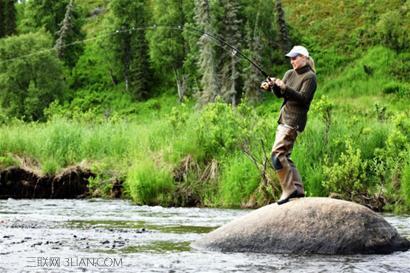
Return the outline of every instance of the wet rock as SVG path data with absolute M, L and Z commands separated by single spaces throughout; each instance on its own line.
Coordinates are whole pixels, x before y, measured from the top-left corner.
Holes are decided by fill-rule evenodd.
M 121 247 L 125 245 L 125 241 L 115 240 L 114 243 L 115 246 L 120 247 Z
M 141 228 L 134 231 L 137 233 L 141 233 L 150 232 L 144 228 Z
M 203 248 L 228 252 L 290 253 L 305 254 L 309 253 L 324 254 L 370 254 L 377 253 L 384 254 L 396 251 L 407 251 L 410 247 L 410 243 L 407 239 L 400 236 L 395 228 L 390 225 L 384 218 L 366 207 L 350 202 L 327 198 L 301 198 L 289 202 L 280 206 L 273 204 L 260 208 L 213 231 L 191 245 L 195 248 Z

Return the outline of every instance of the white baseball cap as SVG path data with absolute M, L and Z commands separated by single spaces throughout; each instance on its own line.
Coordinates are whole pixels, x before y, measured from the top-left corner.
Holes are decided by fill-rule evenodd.
M 291 57 L 292 58 L 297 56 L 298 55 L 302 55 L 308 57 L 309 57 L 309 53 L 307 49 L 305 47 L 298 45 L 296 46 L 294 46 L 286 55 L 287 57 Z

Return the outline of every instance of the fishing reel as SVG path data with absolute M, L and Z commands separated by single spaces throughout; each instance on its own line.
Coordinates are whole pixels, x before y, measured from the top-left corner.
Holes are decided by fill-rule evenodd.
M 271 77 L 267 77 L 266 80 L 261 83 L 260 88 L 261 90 L 266 91 L 272 90 L 273 87 L 275 83 L 274 83 L 276 79 Z

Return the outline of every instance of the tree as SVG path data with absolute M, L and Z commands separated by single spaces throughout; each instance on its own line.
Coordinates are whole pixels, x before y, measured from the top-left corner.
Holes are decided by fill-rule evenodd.
M 0 103 L 8 115 L 27 120 L 40 120 L 44 119 L 44 115 L 43 111 L 52 102 L 57 99 L 63 99 L 65 87 L 62 64 L 58 59 L 51 47 L 52 41 L 51 37 L 43 32 L 38 32 L 9 37 L 0 40 Z
M 16 0 L 0 0 L 0 38 L 8 36 L 16 33 L 16 11 L 15 4 Z
M 84 38 L 84 35 L 81 30 L 82 22 L 81 18 L 78 12 L 75 5 L 74 0 L 70 0 L 66 8 L 65 16 L 61 24 L 60 30 L 58 32 L 58 37 L 56 41 L 55 46 L 58 56 L 68 67 L 73 68 L 80 56 L 83 52 L 83 44 L 81 43 Z
M 247 64 L 246 68 L 244 70 L 244 87 L 245 97 L 251 102 L 256 102 L 260 100 L 260 92 L 257 91 L 261 82 L 260 72 L 251 64 Z M 249 48 L 250 56 L 256 63 L 261 64 L 262 62 L 262 55 L 261 33 L 258 23 L 259 14 L 258 12 L 256 19 L 255 25 L 252 30 L 251 25 L 247 25 L 246 31 L 248 44 Z
M 213 102 L 219 93 L 218 89 L 217 78 L 215 55 L 215 50 L 212 41 L 208 36 L 204 34 L 200 38 L 198 43 L 200 48 L 199 57 L 199 71 L 202 75 L 201 82 L 202 92 L 199 101 L 200 104 L 205 104 L 209 102 Z M 212 25 L 210 11 L 210 4 L 208 0 L 195 0 L 195 18 L 196 22 L 200 29 L 206 33 L 212 33 Z
M 255 0 L 242 0 L 241 2 L 243 7 L 242 12 L 242 18 L 244 18 L 244 23 L 245 29 L 243 30 L 245 38 L 244 52 L 268 72 L 271 76 L 276 76 L 280 73 L 284 63 L 283 53 L 277 42 L 277 33 L 275 21 L 275 7 L 272 1 L 259 0 L 255 5 Z M 247 100 L 253 102 L 258 102 L 261 98 L 259 90 L 259 86 L 262 80 L 264 80 L 263 76 L 254 66 L 247 62 L 243 62 L 243 68 L 244 92 Z
M 283 52 L 286 53 L 290 50 L 291 46 L 291 42 L 288 31 L 288 27 L 286 23 L 284 9 L 283 11 L 281 0 L 275 0 L 275 6 L 277 17 L 277 23 L 279 31 L 279 43 L 281 47 Z
M 117 60 L 120 72 L 124 78 L 126 91 L 132 93 L 136 99 L 147 99 L 150 93 L 151 71 L 149 59 L 148 44 L 146 37 L 146 27 L 148 20 L 145 0 L 112 0 L 110 7 L 114 15 L 113 22 L 114 26 L 117 30 L 117 34 L 112 36 L 111 40 L 114 57 Z
M 65 16 L 66 10 L 69 0 L 30 0 L 25 3 L 24 10 L 24 18 L 22 21 L 21 29 L 24 33 L 37 31 L 42 28 L 49 32 L 52 36 L 54 41 L 58 40 L 59 34 L 60 25 L 63 20 Z
M 153 0 L 153 19 L 156 26 L 159 26 L 151 31 L 149 36 L 150 48 L 150 56 L 157 72 L 159 72 L 160 82 L 165 83 L 169 74 L 169 71 L 172 71 L 177 85 L 179 101 L 182 101 L 187 89 L 187 84 L 188 76 L 186 71 L 184 71 L 184 63 L 188 48 L 188 46 L 182 34 L 183 27 L 187 21 L 182 0 L 171 0 L 167 2 L 167 8 L 165 11 L 163 7 L 164 2 L 161 0 Z
M 221 58 L 222 62 L 221 75 L 221 97 L 227 102 L 236 105 L 236 100 L 239 91 L 238 80 L 240 76 L 239 60 L 236 55 L 236 52 L 228 50 L 223 50 Z M 222 20 L 222 26 L 221 33 L 227 43 L 238 49 L 240 48 L 241 33 L 241 29 L 240 27 L 242 22 L 239 16 L 239 1 L 224 0 L 220 2 L 224 10 L 224 16 Z

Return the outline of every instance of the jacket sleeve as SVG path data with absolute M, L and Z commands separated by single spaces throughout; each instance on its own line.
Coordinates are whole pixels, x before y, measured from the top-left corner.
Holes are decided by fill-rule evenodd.
M 303 81 L 301 88 L 299 91 L 293 89 L 287 86 L 286 87 L 282 92 L 285 99 L 290 100 L 297 101 L 304 104 L 309 104 L 312 99 L 317 86 L 316 79 L 314 76 L 308 78 Z
M 273 93 L 274 93 L 276 97 L 281 98 L 285 97 L 284 96 L 283 92 L 280 87 L 275 84 L 274 84 L 271 89 Z M 286 72 L 282 80 L 285 81 L 286 81 L 290 74 L 290 70 Z
M 277 85 L 273 85 L 271 89 L 273 93 L 274 93 L 276 97 L 281 98 L 283 97 L 283 93 L 282 95 L 281 90 Z

